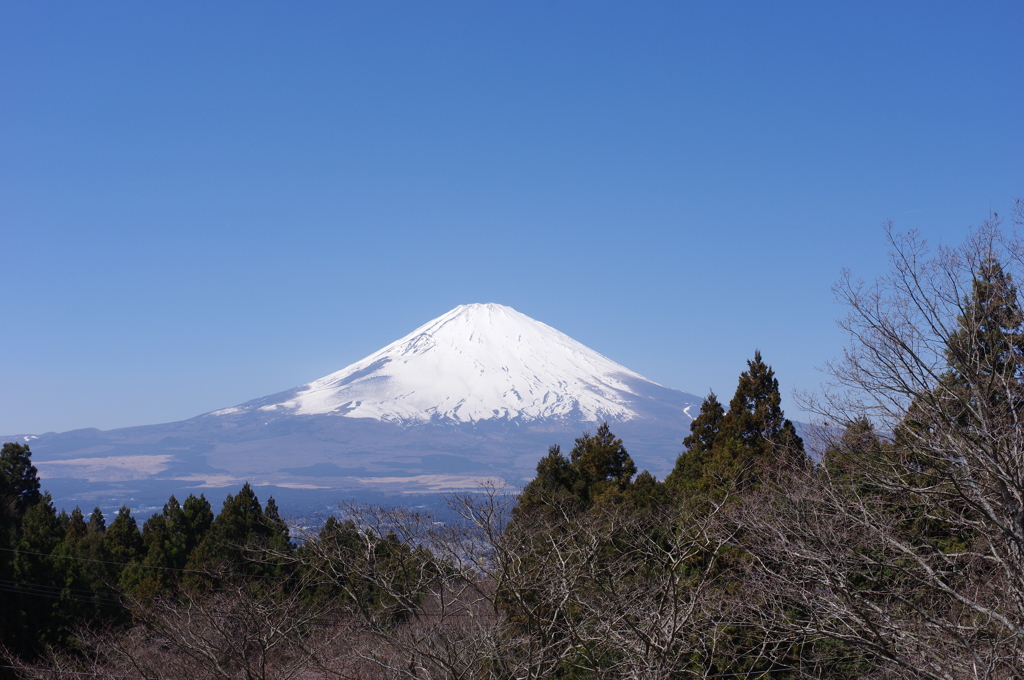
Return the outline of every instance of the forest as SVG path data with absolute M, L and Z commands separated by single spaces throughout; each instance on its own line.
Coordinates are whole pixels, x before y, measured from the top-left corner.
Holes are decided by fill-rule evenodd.
M 241 678 L 520 679 L 829 678 L 1024 679 L 1024 308 L 1016 282 L 1024 273 L 1024 244 L 992 215 L 959 246 L 932 248 L 916 233 L 889 232 L 889 273 L 869 283 L 845 275 L 833 290 L 845 309 L 846 348 L 826 370 L 829 386 L 803 401 L 818 420 L 800 432 L 782 411 L 778 378 L 759 352 L 754 352 L 728 401 L 708 393 L 671 473 L 663 481 L 638 468 L 608 423 L 578 437 L 569 453 L 554 445 L 538 461 L 535 478 L 519 491 L 495 485 L 448 497 L 445 519 L 403 508 L 348 504 L 320 523 L 285 523 L 272 497 L 262 504 L 248 485 L 226 498 L 217 515 L 205 496 L 174 499 L 141 525 L 126 506 L 110 521 L 99 511 L 58 512 L 40 484 L 28 445 L 5 443 L 0 454 L 0 675 L 13 678 Z M 1024 224 L 1019 200 L 1013 223 Z

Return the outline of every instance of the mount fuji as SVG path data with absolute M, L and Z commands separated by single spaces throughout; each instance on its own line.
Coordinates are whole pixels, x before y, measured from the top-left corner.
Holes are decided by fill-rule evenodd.
M 462 305 L 362 360 L 328 376 L 289 391 L 212 413 L 216 416 L 258 412 L 299 415 L 337 415 L 406 424 L 426 422 L 471 423 L 489 420 L 513 420 L 570 419 L 581 422 L 640 419 L 646 410 L 644 402 L 664 398 L 664 388 L 615 363 L 560 332 L 507 306 L 492 304 Z
M 236 486 L 245 481 L 282 489 L 317 490 L 338 495 L 359 490 L 389 493 L 431 492 L 474 487 L 484 479 L 501 479 L 515 488 L 526 482 L 551 443 L 571 447 L 573 438 L 607 420 L 639 466 L 663 477 L 670 469 L 702 399 L 652 382 L 560 332 L 509 307 L 496 304 L 470 304 L 457 307 L 371 355 L 336 372 L 293 389 L 174 423 L 100 431 L 94 429 L 3 438 L 29 443 L 45 485 L 84 502 L 150 497 L 166 499 L 167 494 Z

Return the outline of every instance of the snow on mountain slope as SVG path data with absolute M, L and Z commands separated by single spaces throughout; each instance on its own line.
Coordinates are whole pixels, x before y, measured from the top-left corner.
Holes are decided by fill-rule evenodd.
M 255 411 L 302 415 L 330 414 L 395 422 L 444 420 L 465 423 L 496 419 L 518 419 L 569 418 L 587 421 L 607 419 L 626 421 L 640 416 L 631 405 L 648 392 L 667 390 L 552 328 L 506 306 L 495 304 L 463 304 L 366 358 L 332 374 L 284 393 L 213 413 L 213 417 Z

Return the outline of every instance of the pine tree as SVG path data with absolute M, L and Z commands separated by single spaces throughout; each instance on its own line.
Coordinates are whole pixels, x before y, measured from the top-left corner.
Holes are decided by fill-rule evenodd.
M 27 518 L 29 534 L 34 533 L 40 511 L 31 512 L 33 508 L 45 502 L 49 511 L 53 510 L 48 496 L 42 496 L 36 469 L 31 462 L 31 452 L 28 446 L 8 441 L 0 450 L 0 580 L 9 584 L 35 582 L 26 579 L 31 575 L 31 569 L 26 569 L 26 561 L 31 562 L 36 556 L 17 555 L 15 549 L 25 550 L 26 514 L 33 514 Z M 0 639 L 11 650 L 34 649 L 37 642 L 31 633 L 32 627 L 41 623 L 41 619 L 33 618 L 27 608 L 35 607 L 34 614 L 40 613 L 40 603 L 25 595 L 7 589 L 0 592 Z M 49 552 L 54 547 L 47 542 L 44 552 Z
M 739 439 L 747 446 L 762 453 L 769 444 L 776 444 L 785 433 L 795 433 L 792 423 L 784 417 L 781 407 L 781 398 L 778 382 L 771 367 L 763 362 L 760 352 L 756 351 L 753 361 L 748 361 L 748 370 L 741 374 L 735 395 L 730 402 L 730 408 L 723 420 L 722 429 L 728 437 Z
M 1009 426 L 1015 426 L 1017 416 L 1024 407 L 1024 312 L 1021 308 L 1017 289 L 1011 277 L 996 260 L 988 258 L 979 265 L 972 282 L 972 292 L 965 297 L 957 328 L 946 343 L 946 357 L 949 367 L 935 391 L 935 397 L 946 401 L 957 400 L 963 404 L 963 413 L 958 419 L 961 426 L 968 426 L 984 413 L 989 417 L 996 415 Z M 914 403 L 908 413 L 908 420 L 917 421 L 922 413 L 933 410 Z M 918 426 L 932 427 L 933 423 L 917 422 Z
M 947 360 L 953 374 L 973 374 L 1021 380 L 1024 367 L 1024 312 L 1021 308 L 1017 290 L 1011 275 L 1005 272 L 997 260 L 989 258 L 981 263 L 972 282 L 972 292 L 964 299 L 963 312 L 958 319 L 958 328 L 951 336 L 947 344 Z
M 185 550 L 189 555 L 197 547 L 211 527 L 214 519 L 214 515 L 210 504 L 203 494 L 198 497 L 191 493 L 182 506 L 181 518 L 183 523 L 182 530 L 185 536 Z
M 625 494 L 625 499 L 634 512 L 639 512 L 663 508 L 668 505 L 670 500 L 668 487 L 657 480 L 655 476 L 645 469 L 634 478 L 632 482 L 627 488 Z
M 690 495 L 696 491 L 704 475 L 704 471 L 716 442 L 725 412 L 715 393 L 711 391 L 702 403 L 699 414 L 691 423 L 691 434 L 682 440 L 685 450 L 677 459 L 674 468 L 665 481 L 666 488 L 670 493 Z
M 136 521 L 127 506 L 123 504 L 114 520 L 106 531 L 104 536 L 108 551 L 111 556 L 111 561 L 121 564 L 128 564 L 140 560 L 143 553 L 143 545 L 141 535 Z
M 153 515 L 143 524 L 141 533 L 142 555 L 138 563 L 125 568 L 121 576 L 121 582 L 126 591 L 136 596 L 149 596 L 171 592 L 176 585 L 179 578 L 178 570 L 183 569 L 189 557 L 183 510 L 173 494 L 160 512 Z M 125 527 L 125 533 L 130 531 Z
M 783 414 L 778 382 L 771 367 L 763 362 L 760 352 L 756 351 L 753 360 L 747 360 L 747 370 L 740 374 L 736 391 L 725 414 L 713 393 L 705 400 L 699 416 L 691 425 L 691 434 L 683 443 L 689 448 L 679 458 L 667 484 L 676 492 L 688 495 L 712 493 L 717 495 L 757 483 L 766 471 L 791 466 L 805 465 L 807 460 L 802 441 L 791 422 Z
M 986 257 L 974 272 L 970 293 L 964 297 L 956 328 L 946 342 L 947 369 L 940 375 L 934 388 L 918 393 L 895 429 L 895 454 L 918 469 L 923 478 L 945 479 L 955 462 L 945 455 L 927 455 L 922 453 L 935 447 L 921 445 L 954 423 L 964 432 L 979 424 L 986 429 L 996 427 L 1017 428 L 1020 411 L 1024 410 L 1024 315 L 1016 286 L 997 260 Z
M 607 421 L 598 428 L 596 435 L 586 433 L 575 441 L 575 445 L 570 454 L 570 460 L 576 473 L 573 489 L 578 497 L 585 502 L 591 502 L 610 492 L 624 491 L 637 470 L 622 441 L 611 433 Z
M 374 598 L 370 584 L 352 573 L 352 566 L 364 552 L 363 536 L 353 521 L 340 521 L 333 516 L 329 516 L 315 538 L 298 547 L 296 555 L 306 576 L 314 576 L 312 584 L 304 589 L 303 597 L 307 604 L 318 606 L 331 601 L 353 601 L 359 603 L 371 602 Z
M 156 566 L 173 569 L 179 569 L 183 567 L 188 558 L 183 514 L 180 504 L 173 494 L 164 506 L 162 513 L 153 515 L 143 526 L 142 535 L 147 554 L 144 563 L 150 566 Z
M 75 621 L 98 621 L 115 619 L 122 612 L 116 601 L 117 566 L 112 564 L 111 556 L 107 550 L 105 538 L 105 521 L 99 508 L 95 509 L 87 523 L 80 508 L 76 507 L 68 518 L 63 541 L 54 551 L 55 560 L 54 565 L 63 586 L 68 589 L 68 594 L 61 602 L 61 617 L 69 629 Z
M 72 546 L 85 537 L 88 532 L 88 526 L 85 521 L 84 516 L 79 506 L 76 506 L 72 512 L 68 520 L 64 535 L 64 543 L 70 546 Z
M 233 496 L 229 494 L 224 502 L 222 509 L 215 519 L 212 525 L 212 530 L 216 535 L 217 540 L 235 546 L 242 545 L 251 538 L 269 536 L 270 530 L 265 519 L 265 514 L 257 496 L 249 483 L 245 483 L 237 495 Z
M 106 524 L 105 519 L 99 507 L 95 507 L 93 512 L 90 516 L 87 526 L 87 533 L 91 535 L 105 533 L 106 529 Z
M 31 452 L 28 446 L 8 441 L 0 450 L 0 503 L 13 503 L 13 510 L 19 518 L 29 506 L 39 502 L 41 498 L 40 485 L 36 468 L 31 462 Z
M 264 548 L 271 544 L 275 536 L 280 537 L 280 525 L 275 526 L 268 518 L 250 484 L 246 482 L 236 496 L 228 495 L 219 514 L 213 521 L 209 530 L 189 558 L 186 568 L 195 571 L 227 569 L 233 572 L 257 575 L 268 575 L 278 570 L 274 566 L 255 562 L 248 558 L 248 551 L 253 548 Z M 190 582 L 211 584 L 208 579 L 189 578 Z M 290 543 L 282 546 L 290 550 Z
M 60 600 L 40 596 L 38 591 L 64 586 L 55 560 L 51 555 L 63 540 L 68 516 L 62 520 L 55 511 L 49 493 L 43 493 L 37 502 L 28 507 L 22 519 L 12 566 L 12 581 L 25 585 L 13 593 L 8 594 L 0 621 L 0 638 L 9 649 L 29 656 L 42 650 L 47 645 L 62 643 L 67 633 L 64 627 L 67 622 L 60 617 Z
M 562 504 L 576 497 L 572 493 L 577 476 L 576 471 L 569 459 L 562 454 L 558 444 L 549 447 L 548 454 L 537 463 L 536 476 L 524 488 L 519 498 L 515 512 L 520 513 L 554 503 Z

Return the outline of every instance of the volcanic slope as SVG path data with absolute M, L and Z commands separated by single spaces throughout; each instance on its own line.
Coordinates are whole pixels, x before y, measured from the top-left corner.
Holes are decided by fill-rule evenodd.
M 616 363 L 558 331 L 507 306 L 495 304 L 462 305 L 364 359 L 341 370 L 290 391 L 212 413 L 214 417 L 255 411 L 307 415 L 331 414 L 408 424 L 428 421 L 464 424 L 497 419 L 528 421 L 552 419 L 594 422 L 605 420 L 625 421 L 645 417 L 645 401 L 657 398 L 665 388 Z
M 461 305 L 373 354 L 341 370 L 291 390 L 175 423 L 106 431 L 88 430 L 42 435 L 29 440 L 44 478 L 62 479 L 121 496 L 139 487 L 179 488 L 231 486 L 245 481 L 288 488 L 371 489 L 406 492 L 468 488 L 484 478 L 501 479 L 516 487 L 524 483 L 551 443 L 570 449 L 573 438 L 607 420 L 639 465 L 662 477 L 670 470 L 700 398 L 659 385 L 599 354 L 562 333 L 507 306 L 495 304 Z

